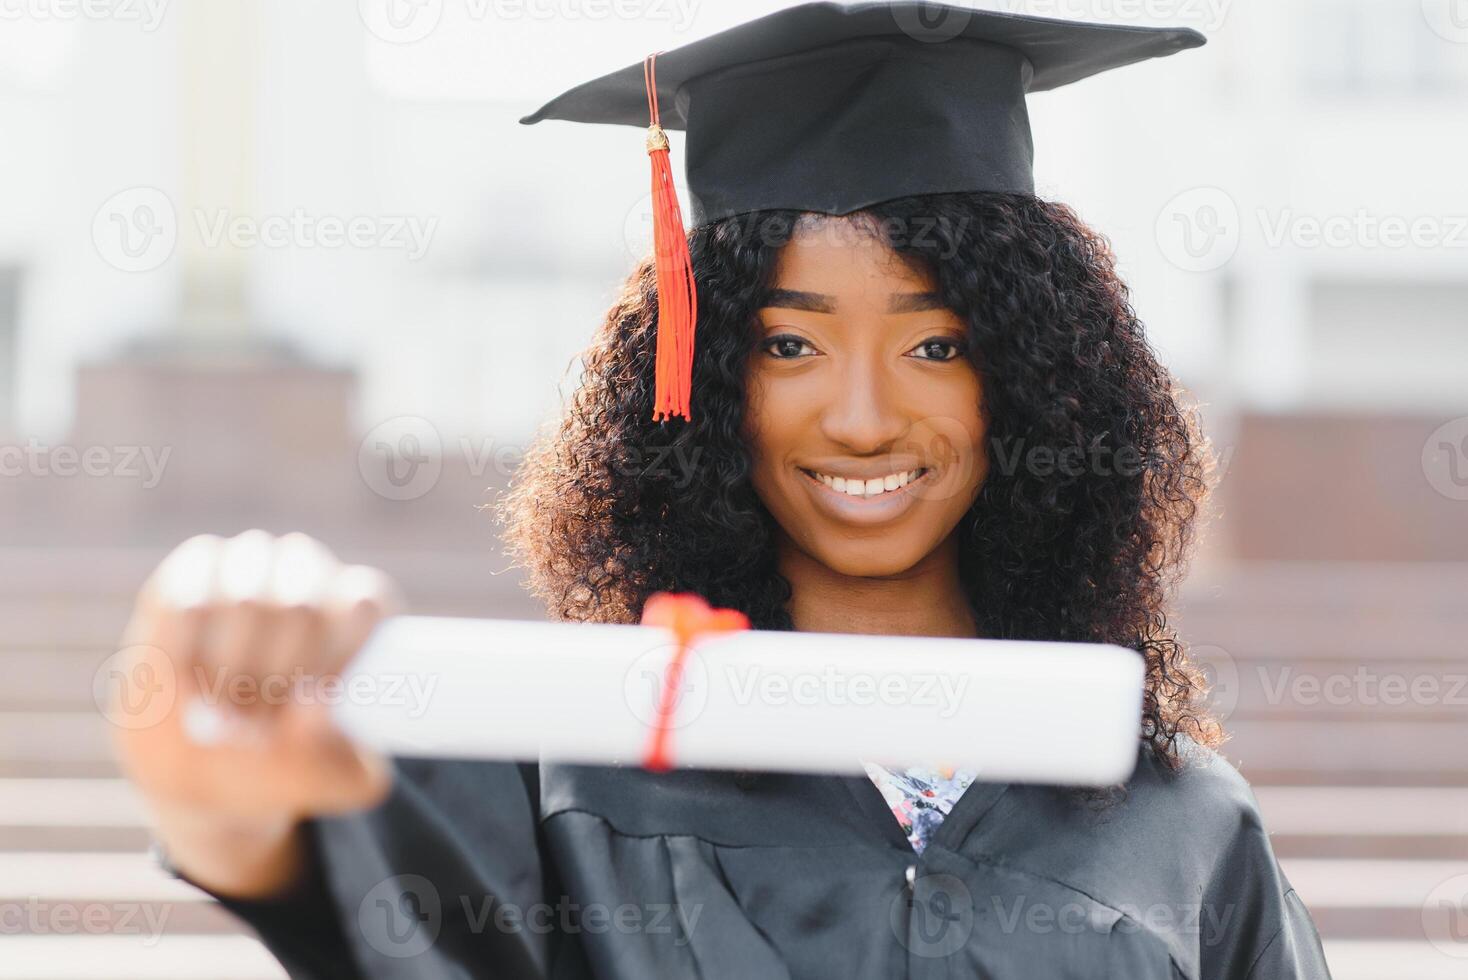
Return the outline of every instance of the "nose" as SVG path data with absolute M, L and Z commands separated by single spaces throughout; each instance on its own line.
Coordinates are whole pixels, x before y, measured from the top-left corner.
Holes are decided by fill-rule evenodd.
M 909 428 L 909 420 L 897 397 L 898 387 L 872 359 L 850 360 L 844 370 L 835 374 L 820 417 L 820 428 L 825 437 L 855 455 L 873 454 L 888 450 Z

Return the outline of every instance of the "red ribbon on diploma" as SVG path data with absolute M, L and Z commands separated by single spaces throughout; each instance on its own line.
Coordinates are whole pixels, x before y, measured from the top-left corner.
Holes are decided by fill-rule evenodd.
M 664 772 L 673 768 L 667 742 L 672 718 L 681 686 L 685 659 L 694 640 L 703 634 L 750 629 L 748 616 L 738 610 L 712 607 L 698 594 L 658 592 L 649 597 L 644 606 L 641 625 L 665 627 L 675 634 L 677 648 L 664 675 L 651 739 L 644 757 L 643 766 L 650 771 Z

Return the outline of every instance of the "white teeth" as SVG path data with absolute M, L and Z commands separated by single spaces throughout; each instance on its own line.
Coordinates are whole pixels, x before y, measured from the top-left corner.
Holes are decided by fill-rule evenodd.
M 862 480 L 831 476 L 818 473 L 813 474 L 822 482 L 836 492 L 859 497 L 871 497 L 895 490 L 906 486 L 920 474 L 922 470 L 911 470 L 890 474 L 884 477 Z

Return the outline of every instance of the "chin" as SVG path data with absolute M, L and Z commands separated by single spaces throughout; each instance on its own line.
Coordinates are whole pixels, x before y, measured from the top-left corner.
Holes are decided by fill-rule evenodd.
M 885 541 L 878 537 L 871 540 L 834 548 L 821 548 L 811 553 L 811 557 L 838 574 L 856 577 L 880 578 L 901 575 L 918 565 L 939 544 L 935 541 L 929 548 Z

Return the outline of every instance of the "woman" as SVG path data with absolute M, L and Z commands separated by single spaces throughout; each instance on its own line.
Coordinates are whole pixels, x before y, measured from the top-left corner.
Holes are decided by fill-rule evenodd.
M 1211 751 L 1222 735 L 1200 702 L 1199 678 L 1164 617 L 1167 590 L 1181 572 L 1206 484 L 1207 450 L 1145 339 L 1104 241 L 1064 206 L 963 176 L 956 190 L 891 196 L 860 207 L 765 208 L 708 193 L 687 248 L 698 297 L 692 414 L 682 422 L 651 421 L 663 377 L 650 369 L 669 306 L 667 269 L 647 261 L 633 274 L 584 359 L 585 375 L 558 429 L 540 440 L 501 506 L 509 539 L 553 617 L 584 622 L 635 622 L 654 591 L 691 591 L 747 614 L 756 629 L 1107 642 L 1140 650 L 1148 666 L 1135 776 L 1108 794 L 984 782 L 967 773 L 871 770 L 871 778 L 380 759 L 334 732 L 318 705 L 251 706 L 223 732 L 200 727 L 182 706 L 155 724 L 118 729 L 123 765 L 151 802 L 168 862 L 246 919 L 296 976 L 701 977 L 1285 978 L 1328 977 L 1315 928 L 1279 870 L 1243 779 Z M 340 567 L 315 541 L 253 533 L 229 540 L 194 538 L 168 557 L 144 590 L 128 634 L 140 661 L 178 678 L 180 706 L 200 677 L 335 673 L 393 604 L 391 584 L 373 570 Z M 675 475 L 648 464 L 670 451 L 695 464 Z

